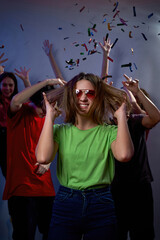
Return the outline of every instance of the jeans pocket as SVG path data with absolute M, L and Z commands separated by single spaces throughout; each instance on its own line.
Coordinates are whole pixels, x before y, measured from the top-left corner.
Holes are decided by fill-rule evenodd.
M 109 192 L 103 192 L 99 193 L 95 193 L 97 200 L 98 200 L 102 203 L 113 203 L 114 202 L 112 196 L 113 195 Z
M 61 192 L 63 191 L 59 192 L 56 194 L 55 201 L 59 201 L 62 202 L 68 199 L 72 194 L 71 192 Z

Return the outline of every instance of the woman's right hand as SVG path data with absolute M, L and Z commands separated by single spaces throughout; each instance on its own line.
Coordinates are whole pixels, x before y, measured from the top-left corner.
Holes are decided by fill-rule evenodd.
M 53 123 L 55 119 L 62 113 L 60 109 L 58 108 L 57 103 L 58 102 L 50 104 L 45 93 L 43 91 L 43 95 L 46 109 L 46 116 L 50 116 L 50 118 L 51 116 Z

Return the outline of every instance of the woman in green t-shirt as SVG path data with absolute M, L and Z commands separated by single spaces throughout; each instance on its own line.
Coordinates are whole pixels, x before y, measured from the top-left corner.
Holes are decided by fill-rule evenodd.
M 116 239 L 116 218 L 113 200 L 110 191 L 110 187 L 114 174 L 114 157 L 122 162 L 129 161 L 133 154 L 133 146 L 128 129 L 127 122 L 127 114 L 129 107 L 129 103 L 125 92 L 105 84 L 98 76 L 91 74 L 80 73 L 71 80 L 62 88 L 54 91 L 48 96 L 44 95 L 46 110 L 46 117 L 44 125 L 36 150 L 37 162 L 46 164 L 52 161 L 58 152 L 57 169 L 57 175 L 60 183 L 60 187 L 55 199 L 49 233 L 49 240 L 79 240 L 83 239 L 92 240 L 96 239 L 107 240 L 112 240 Z M 55 120 L 61 112 L 57 106 L 50 103 L 61 97 L 64 90 L 63 97 L 63 101 L 58 102 L 65 114 L 65 124 L 55 124 L 53 129 L 53 124 Z M 109 119 L 112 114 L 117 121 L 117 126 L 111 125 Z

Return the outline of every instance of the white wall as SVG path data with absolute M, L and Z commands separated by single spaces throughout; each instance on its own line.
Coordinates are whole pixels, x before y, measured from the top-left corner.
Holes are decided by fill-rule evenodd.
M 160 2 L 156 0 L 120 0 L 118 7 L 119 13 L 113 22 L 114 11 L 116 1 L 108 0 L 69 0 L 65 1 L 61 0 L 0 0 L 1 11 L 0 18 L 0 27 L 1 31 L 0 40 L 0 46 L 5 45 L 4 49 L 0 49 L 0 53 L 5 52 L 5 56 L 9 59 L 6 63 L 6 71 L 13 71 L 21 66 L 26 66 L 26 68 L 31 68 L 30 75 L 30 79 L 32 84 L 40 80 L 55 76 L 47 58 L 42 48 L 43 41 L 48 38 L 53 44 L 53 48 L 56 60 L 61 70 L 64 77 L 68 80 L 81 71 L 94 73 L 99 75 L 101 70 L 102 54 L 96 53 L 89 56 L 81 44 L 85 43 L 91 51 L 93 48 L 93 42 L 89 43 L 88 29 L 96 24 L 97 33 L 91 30 L 95 35 L 90 37 L 98 42 L 102 41 L 107 32 L 112 42 L 117 38 L 119 39 L 111 52 L 111 58 L 115 61 L 110 63 L 110 68 L 109 72 L 116 87 L 122 87 L 121 83 L 124 73 L 140 80 L 140 86 L 147 90 L 155 104 L 160 107 L 160 99 L 159 95 L 160 87 L 160 69 L 159 65 L 160 47 L 160 16 Z M 160 125 L 157 125 L 150 133 L 148 141 L 148 149 L 151 167 L 154 178 L 153 186 L 155 206 L 155 220 L 156 240 L 160 240 L 160 231 L 159 227 L 160 219 L 160 209 L 159 205 L 160 199 L 160 193 L 159 189 L 160 177 L 159 171 L 160 167 L 159 159 L 160 153 L 159 141 Z M 0 200 L 0 236 L 1 240 L 9 239 L 11 228 L 7 228 L 9 221 L 9 217 L 7 211 L 7 202 Z M 71 59 L 75 60 L 80 58 L 80 64 L 71 70 L 66 68 L 66 61 Z M 137 69 L 132 65 L 133 72 L 128 68 L 121 68 L 121 64 L 136 63 Z M 2 195 L 4 184 L 3 178 L 0 174 L 0 198 Z M 55 176 L 55 165 L 51 167 L 54 169 L 53 177 L 56 189 L 59 186 Z M 127 26 L 116 26 L 120 22 L 120 18 L 126 20 Z M 108 31 L 107 24 L 109 21 L 113 27 L 112 30 Z M 19 90 L 23 90 L 23 84 L 19 79 Z M 133 6 L 135 6 L 136 12 L 136 17 L 133 16 Z M 141 33 L 144 33 L 148 40 L 146 42 Z M 132 31 L 131 35 L 134 38 L 129 38 L 129 31 Z M 153 13 L 153 17 L 147 18 L 151 13 Z M 19 24 L 22 24 L 24 30 L 23 32 Z M 97 46 L 97 50 L 101 52 L 100 46 Z M 85 6 L 84 10 L 80 13 L 80 9 Z M 80 46 L 75 48 L 75 42 Z M 81 59 L 86 57 L 85 62 Z M 132 55 L 131 47 L 134 51 Z M 84 51 L 84 55 L 79 54 Z M 137 29 L 133 26 L 139 26 Z M 67 36 L 69 39 L 64 40 Z M 62 27 L 62 30 L 57 29 Z M 37 239 L 40 239 L 38 234 Z

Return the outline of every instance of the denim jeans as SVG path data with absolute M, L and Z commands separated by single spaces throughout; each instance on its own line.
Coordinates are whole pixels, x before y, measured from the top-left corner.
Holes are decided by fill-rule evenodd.
M 110 190 L 110 186 L 103 188 L 87 190 L 76 190 L 60 186 L 59 190 L 55 198 L 55 201 L 53 206 L 51 223 L 50 224 L 49 234 L 48 240 L 98 240 L 116 240 L 116 220 L 114 203 L 112 197 Z

